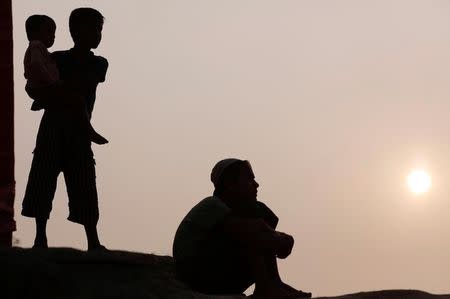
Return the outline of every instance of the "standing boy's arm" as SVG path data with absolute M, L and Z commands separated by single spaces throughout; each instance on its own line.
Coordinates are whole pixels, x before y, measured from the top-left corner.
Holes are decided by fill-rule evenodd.
M 92 66 L 85 68 L 90 70 L 88 73 L 79 71 L 73 73 L 71 81 L 76 82 L 74 87 L 82 93 L 88 92 L 96 88 L 98 84 L 105 81 L 106 73 L 109 65 L 107 60 L 103 57 L 97 56 L 95 61 Z
M 99 56 L 97 60 L 96 73 L 96 79 L 99 83 L 104 82 L 106 78 L 106 74 L 109 66 L 108 60 L 103 57 Z
M 48 86 L 30 88 L 26 85 L 25 90 L 30 98 L 37 102 L 39 107 L 46 108 L 54 106 L 57 104 L 61 104 L 64 99 L 61 95 L 62 95 L 62 88 L 61 83 L 62 82 L 58 81 Z
M 91 87 L 95 87 L 100 83 L 104 82 L 106 78 L 106 74 L 109 66 L 108 60 L 100 56 L 97 56 L 96 59 L 94 66 L 91 73 L 87 76 L 86 77 L 86 84 Z

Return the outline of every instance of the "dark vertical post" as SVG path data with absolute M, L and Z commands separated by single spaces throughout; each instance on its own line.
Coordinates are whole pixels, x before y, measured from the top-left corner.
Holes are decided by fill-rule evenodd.
M 12 247 L 12 233 L 16 228 L 14 217 L 14 204 L 15 190 L 14 167 L 14 94 L 13 61 L 12 0 L 1 0 L 0 3 L 0 247 Z

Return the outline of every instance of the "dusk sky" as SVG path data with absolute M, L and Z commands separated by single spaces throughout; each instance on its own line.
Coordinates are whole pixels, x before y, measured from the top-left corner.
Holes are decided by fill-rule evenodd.
M 292 256 L 280 262 L 282 278 L 298 288 L 310 291 L 316 296 L 386 289 L 418 289 L 435 293 L 450 293 L 450 0 L 343 0 L 267 1 L 263 0 L 189 1 L 87 1 L 13 0 L 15 89 L 16 220 L 18 228 L 15 236 L 24 248 L 32 245 L 35 231 L 34 220 L 19 215 L 41 114 L 30 110 L 31 101 L 24 92 L 23 56 L 28 43 L 23 24 L 31 14 L 47 14 L 57 23 L 56 41 L 50 51 L 72 48 L 67 19 L 74 8 L 88 6 L 100 10 L 105 17 L 102 42 L 95 53 L 108 59 L 110 65 L 105 83 L 99 86 L 92 121 L 95 129 L 111 141 L 107 146 L 94 146 L 100 207 L 99 238 L 108 248 L 166 255 L 171 255 L 173 237 L 180 221 L 190 208 L 213 191 L 209 177 L 211 169 L 218 160 L 229 157 L 248 159 L 252 164 L 259 186 L 258 198 L 272 208 L 280 218 L 278 229 L 293 235 L 296 241 Z M 67 194 L 61 174 L 48 227 L 49 246 L 87 249 L 83 226 L 68 222 Z M 432 177 L 429 192 L 418 195 L 408 190 L 407 177 L 412 169 L 423 169 Z

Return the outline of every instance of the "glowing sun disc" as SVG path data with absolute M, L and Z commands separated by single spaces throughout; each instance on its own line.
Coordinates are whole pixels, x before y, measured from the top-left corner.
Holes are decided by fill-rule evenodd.
M 431 183 L 431 178 L 428 174 L 428 173 L 423 170 L 414 170 L 410 172 L 408 176 L 407 181 L 410 191 L 417 194 L 421 194 L 426 192 L 430 189 Z

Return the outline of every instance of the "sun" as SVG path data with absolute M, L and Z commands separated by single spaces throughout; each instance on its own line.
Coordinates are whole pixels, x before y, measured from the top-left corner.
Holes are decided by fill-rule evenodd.
M 430 189 L 431 185 L 431 177 L 426 171 L 419 169 L 410 172 L 407 178 L 407 183 L 410 190 L 412 192 L 416 194 L 421 194 L 425 193 Z

